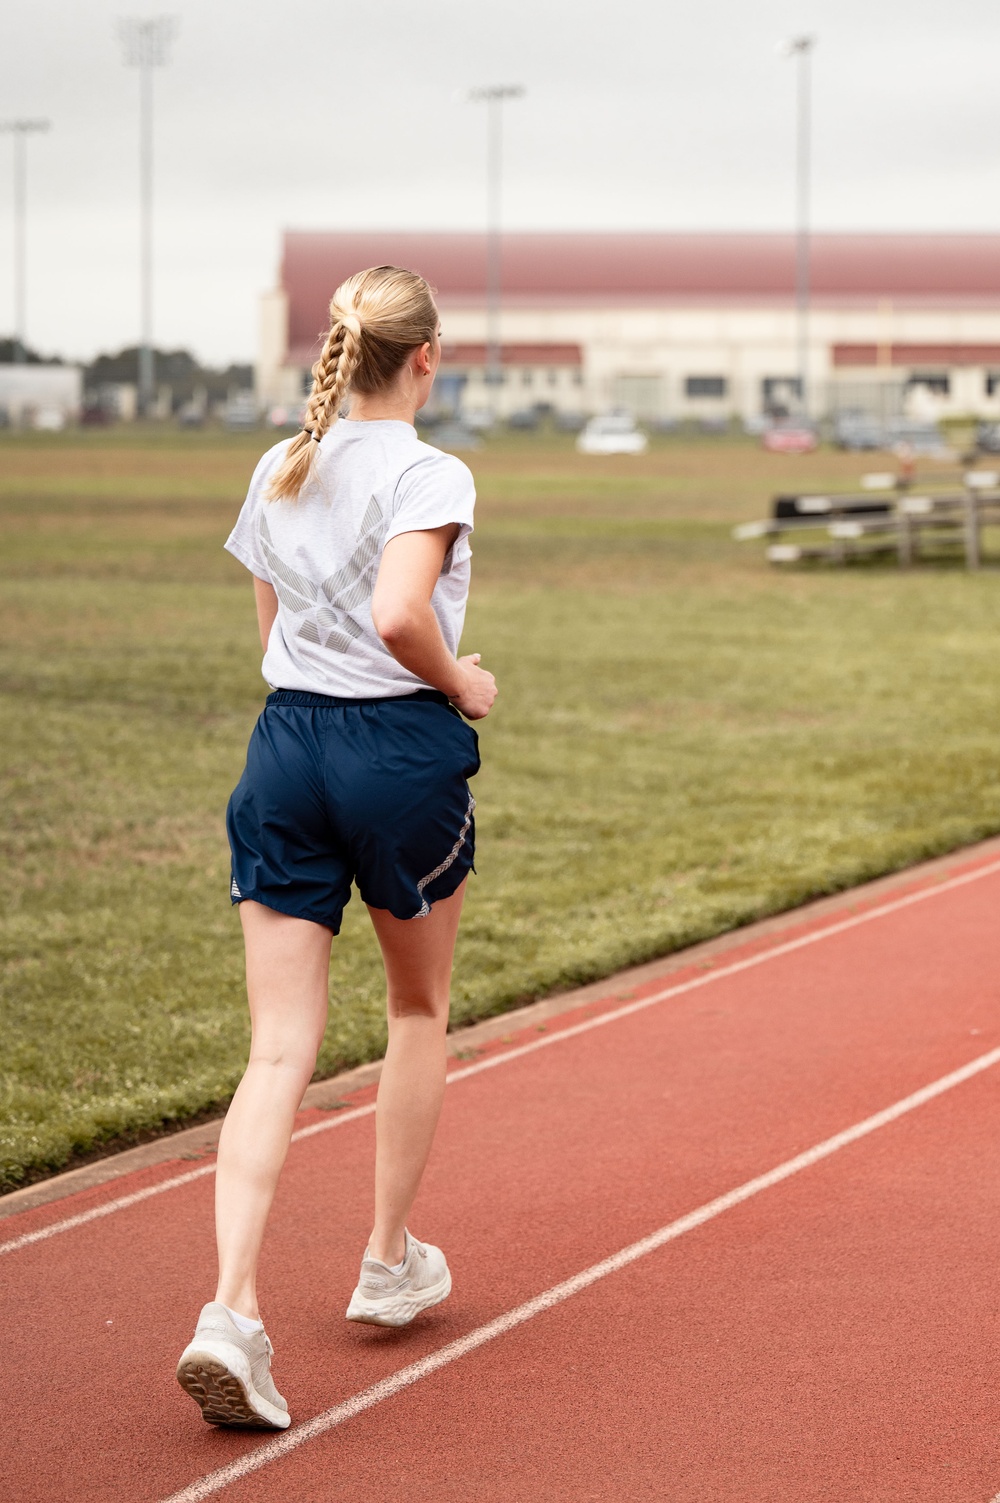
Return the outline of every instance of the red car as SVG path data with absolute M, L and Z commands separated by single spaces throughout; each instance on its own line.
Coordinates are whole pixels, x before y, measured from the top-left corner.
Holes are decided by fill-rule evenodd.
M 763 447 L 770 452 L 783 453 L 810 453 L 818 447 L 818 440 L 815 432 L 806 426 L 776 426 L 765 430 L 762 436 Z

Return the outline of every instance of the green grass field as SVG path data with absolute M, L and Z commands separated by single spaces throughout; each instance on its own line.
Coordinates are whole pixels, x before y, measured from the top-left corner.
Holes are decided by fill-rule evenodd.
M 747 442 L 663 440 L 641 459 L 580 459 L 568 439 L 527 435 L 499 440 L 471 458 L 481 494 L 466 645 L 497 673 L 503 696 L 481 731 L 485 767 L 477 781 L 479 852 L 456 963 L 454 1019 L 460 1023 L 588 979 L 1000 830 L 997 724 L 1000 575 L 939 565 L 901 575 L 891 566 L 770 573 L 759 546 L 731 542 L 731 523 L 763 513 L 773 490 L 855 485 L 863 460 L 824 452 L 805 459 L 768 456 Z M 247 1043 L 238 917 L 230 910 L 223 811 L 264 693 L 248 577 L 222 549 L 262 438 L 119 432 L 0 439 L 4 891 L 0 1185 L 9 1188 L 105 1141 L 125 1139 L 224 1102 L 240 1076 Z M 381 966 L 357 899 L 336 946 L 322 1074 L 376 1056 L 384 1045 Z

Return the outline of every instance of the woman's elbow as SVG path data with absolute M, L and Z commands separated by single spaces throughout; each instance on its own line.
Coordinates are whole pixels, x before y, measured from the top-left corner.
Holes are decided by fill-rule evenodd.
M 373 605 L 372 620 L 376 632 L 384 644 L 389 648 L 405 642 L 412 634 L 414 624 L 412 616 L 409 612 L 396 606 L 379 608 Z

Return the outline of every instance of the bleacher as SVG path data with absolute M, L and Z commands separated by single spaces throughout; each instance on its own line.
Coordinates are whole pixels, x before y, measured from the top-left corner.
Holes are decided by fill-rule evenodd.
M 813 560 L 844 564 L 878 555 L 896 557 L 900 567 L 910 567 L 929 554 L 963 552 L 967 568 L 977 569 L 982 561 L 982 537 L 984 526 L 1000 524 L 1000 474 L 994 471 L 968 471 L 959 490 L 913 494 L 900 487 L 896 474 L 881 473 L 864 476 L 859 493 L 839 495 L 783 495 L 774 498 L 771 517 L 735 527 L 733 535 L 739 540 L 768 538 L 767 559 L 774 565 L 787 565 Z

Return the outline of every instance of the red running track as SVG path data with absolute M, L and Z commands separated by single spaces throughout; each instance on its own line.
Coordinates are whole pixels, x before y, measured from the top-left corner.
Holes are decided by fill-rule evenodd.
M 0 1278 L 6 1288 L 0 1497 L 21 1503 L 227 1502 L 468 1503 L 623 1503 L 627 1501 L 778 1503 L 989 1503 L 1000 1491 L 997 1299 L 1000 1101 L 999 862 L 972 855 L 958 876 L 920 873 L 887 897 L 853 894 L 838 912 L 747 941 L 713 963 L 647 986 L 636 1004 L 607 999 L 457 1067 L 413 1227 L 446 1247 L 456 1283 L 451 1300 L 400 1333 L 347 1325 L 342 1319 L 369 1224 L 373 1126 L 367 1090 L 335 1117 L 311 1111 L 288 1160 L 263 1264 L 264 1311 L 294 1426 L 281 1437 L 208 1428 L 172 1378 L 175 1360 L 212 1285 L 212 1166 L 172 1163 L 0 1221 Z M 122 1207 L 121 1198 L 168 1186 Z

